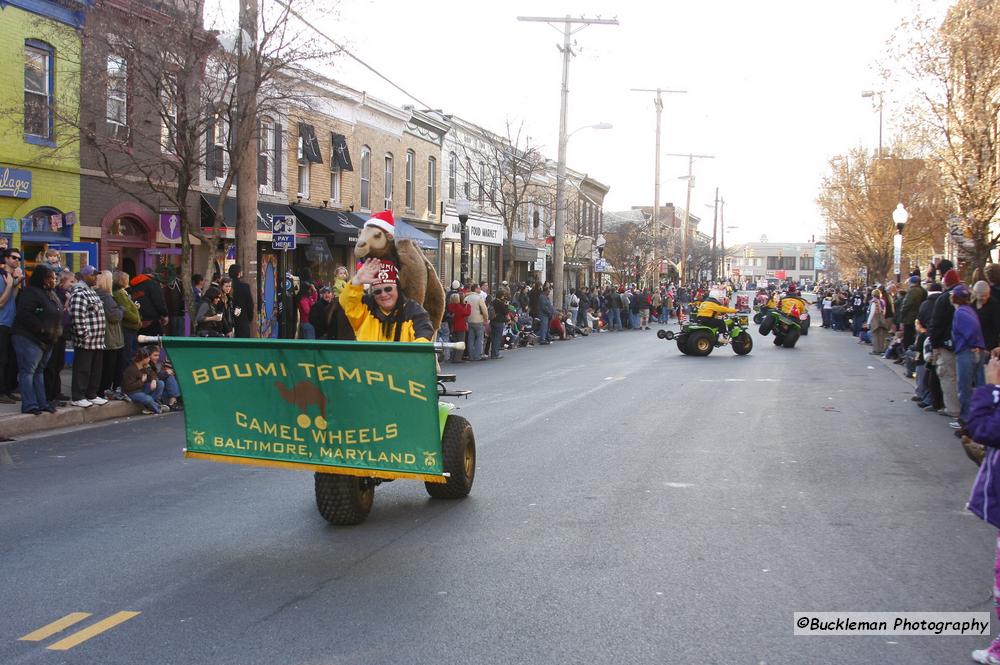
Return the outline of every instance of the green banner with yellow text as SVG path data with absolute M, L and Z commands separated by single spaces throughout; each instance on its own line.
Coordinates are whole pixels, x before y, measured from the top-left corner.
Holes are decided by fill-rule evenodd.
M 432 345 L 424 343 L 371 343 L 326 341 L 167 337 L 162 340 L 176 371 L 185 407 L 187 450 L 191 453 L 320 467 L 338 467 L 354 474 L 394 477 L 442 475 L 442 464 L 436 382 L 436 363 Z

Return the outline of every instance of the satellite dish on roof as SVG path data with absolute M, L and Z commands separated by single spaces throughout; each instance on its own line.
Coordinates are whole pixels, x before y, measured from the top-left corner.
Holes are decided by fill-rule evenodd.
M 768 241 L 768 239 L 766 235 L 762 235 L 760 239 L 760 242 L 763 243 L 767 243 Z

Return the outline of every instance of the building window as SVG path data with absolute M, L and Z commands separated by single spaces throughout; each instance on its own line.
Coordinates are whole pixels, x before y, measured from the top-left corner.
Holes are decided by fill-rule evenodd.
M 309 193 L 310 163 L 306 156 L 305 138 L 300 134 L 298 138 L 297 158 L 298 164 L 297 174 L 298 176 L 298 188 L 297 195 L 304 199 L 309 199 Z
M 795 270 L 796 261 L 794 257 L 768 256 L 767 259 L 767 270 Z
M 53 74 L 53 49 L 45 44 L 34 41 L 25 43 L 24 90 L 24 130 L 26 136 L 47 141 L 53 139 L 53 113 L 52 103 L 54 91 Z
M 393 204 L 393 157 L 390 153 L 386 153 L 384 160 L 385 164 L 384 169 L 384 210 L 392 210 Z
M 370 210 L 370 188 L 371 166 L 371 149 L 367 146 L 363 146 L 361 153 L 361 162 L 360 177 L 361 181 L 360 190 L 360 200 L 361 208 L 365 210 Z
M 448 192 L 448 200 L 455 200 L 457 195 L 457 182 L 458 160 L 456 153 L 450 153 L 449 158 Z
M 471 160 L 467 158 L 465 168 L 464 196 L 467 200 L 471 198 L 471 193 L 472 169 Z
M 112 138 L 122 139 L 119 133 L 123 131 L 118 127 L 128 127 L 128 89 L 127 62 L 125 58 L 118 55 L 110 54 L 107 58 L 107 122 L 112 125 Z
M 807 271 L 808 270 L 814 270 L 814 257 L 808 256 L 800 257 L 799 264 L 799 270 Z
M 405 205 L 407 210 L 414 210 L 414 181 L 415 159 L 415 153 L 411 150 L 406 152 L 405 175 Z
M 478 201 L 480 205 L 483 205 L 485 201 L 486 187 L 486 168 L 485 164 L 480 164 L 479 174 Z
M 162 80 L 160 96 L 164 122 L 161 129 L 161 147 L 164 152 L 175 154 L 177 150 L 177 140 L 176 133 L 177 119 L 176 96 L 176 79 L 171 76 L 167 76 Z M 215 127 L 221 127 L 221 122 L 217 113 Z
M 339 204 L 341 199 L 341 170 L 339 165 L 335 160 L 331 160 L 330 187 L 330 203 Z
M 436 159 L 429 156 L 427 166 L 427 200 L 428 216 L 435 216 L 436 204 Z
M 271 177 L 272 167 L 272 157 L 271 148 L 273 140 L 273 122 L 268 118 L 263 118 L 259 124 L 258 137 L 258 155 L 257 159 L 258 173 L 258 186 L 265 188 L 270 192 L 272 181 Z
M 206 176 L 208 180 L 215 180 L 224 177 L 225 169 L 225 157 L 226 135 L 224 123 L 221 113 L 214 113 L 209 121 L 206 136 Z M 172 130 L 164 135 L 164 150 L 174 152 L 174 140 Z

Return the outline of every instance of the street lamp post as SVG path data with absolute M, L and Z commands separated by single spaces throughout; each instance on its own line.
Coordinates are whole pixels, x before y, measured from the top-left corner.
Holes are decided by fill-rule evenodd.
M 460 225 L 461 253 L 460 281 L 463 288 L 465 287 L 469 269 L 469 256 L 470 250 L 467 223 L 471 207 L 470 201 L 464 198 L 460 198 L 456 202 L 455 206 Z
M 581 127 L 568 134 L 562 133 L 560 137 L 557 170 L 556 197 L 556 218 L 555 222 L 553 256 L 553 302 L 563 303 L 563 277 L 565 258 L 565 208 L 566 152 L 568 141 L 574 134 L 583 129 L 596 129 L 605 130 L 614 127 L 609 123 L 603 122 L 598 124 Z M 561 127 L 565 127 L 565 105 L 563 105 Z
M 892 217 L 895 224 L 897 233 L 894 237 L 894 270 L 898 284 L 901 280 L 901 255 L 903 231 L 910 215 L 902 203 L 898 203 L 892 214 Z
M 878 158 L 882 159 L 883 127 L 883 91 L 866 90 L 862 92 L 862 98 L 878 98 L 879 125 L 878 152 Z

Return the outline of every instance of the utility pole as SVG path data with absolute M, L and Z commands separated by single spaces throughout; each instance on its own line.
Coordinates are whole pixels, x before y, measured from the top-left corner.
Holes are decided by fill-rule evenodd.
M 716 245 L 716 235 L 718 226 L 719 212 L 719 188 L 716 186 L 715 195 L 713 217 L 712 251 L 711 270 L 712 268 L 712 279 L 714 280 L 718 277 Z
M 590 19 L 583 17 L 575 18 L 567 15 L 563 17 L 534 17 L 518 16 L 517 21 L 548 23 L 554 27 L 558 24 L 563 24 L 563 43 L 558 47 L 563 57 L 558 154 L 555 231 L 553 257 L 553 303 L 560 308 L 563 302 L 563 278 L 565 254 L 565 194 L 567 130 L 568 77 L 570 57 L 574 54 L 571 41 L 572 35 L 590 25 L 618 25 L 617 19 Z
M 726 255 L 725 251 L 725 231 L 724 212 L 725 200 L 720 198 L 718 200 L 720 224 L 721 236 L 721 258 L 723 275 L 722 276 L 724 281 L 729 278 L 725 271 L 725 259 Z
M 237 257 L 243 271 L 243 280 L 249 285 L 256 304 L 260 297 L 257 287 L 258 262 L 257 257 L 257 203 L 258 187 L 256 158 L 251 159 L 256 153 L 257 119 L 256 65 L 258 8 L 256 0 L 240 0 L 239 12 L 238 63 L 235 118 L 237 127 L 233 128 L 232 160 L 237 168 L 237 212 L 236 233 Z M 284 285 L 285 277 L 283 271 L 279 278 L 279 283 Z M 256 330 L 252 330 L 251 334 L 256 337 Z
M 660 191 L 660 158 L 661 136 L 661 116 L 663 107 L 662 94 L 666 93 L 671 94 L 686 94 L 687 91 L 681 90 L 673 90 L 657 88 L 655 89 L 637 89 L 633 88 L 632 91 L 641 92 L 656 92 L 656 97 L 653 103 L 656 111 L 655 167 L 654 184 L 654 205 L 653 224 L 654 240 L 659 237 Z
M 695 159 L 714 159 L 714 155 L 703 155 L 672 153 L 667 153 L 667 156 L 682 157 L 687 157 L 689 161 L 688 175 L 686 176 L 687 184 L 687 191 L 683 225 L 681 231 L 682 244 L 681 255 L 679 265 L 679 284 L 684 284 L 686 280 L 685 275 L 687 264 L 687 241 L 689 226 L 691 192 L 694 186 L 693 171 L 693 164 Z

